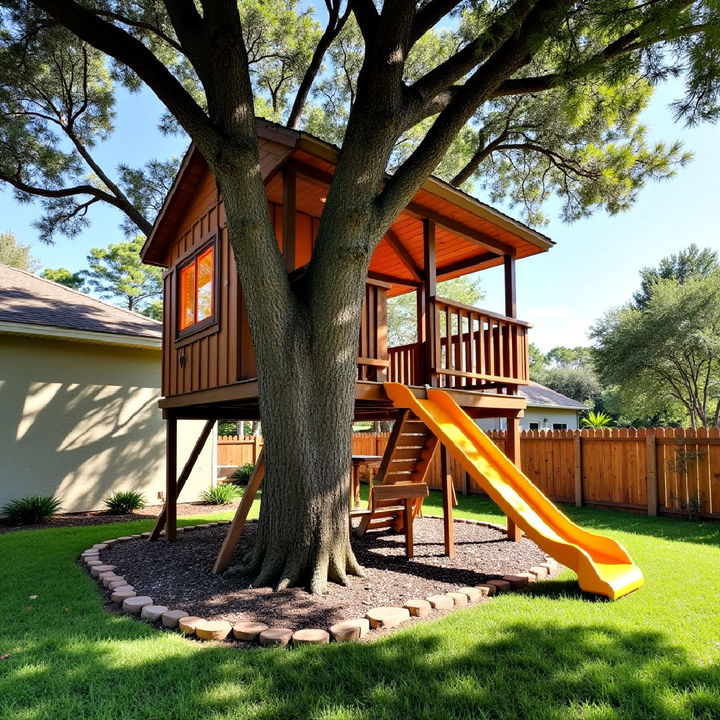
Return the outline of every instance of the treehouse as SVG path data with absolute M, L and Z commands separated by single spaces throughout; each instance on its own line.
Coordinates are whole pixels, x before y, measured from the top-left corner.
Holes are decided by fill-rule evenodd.
M 553 243 L 546 237 L 433 176 L 427 180 L 378 245 L 371 259 L 362 310 L 362 325 L 357 345 L 356 419 L 383 419 L 397 416 L 382 384 L 390 380 L 410 386 L 419 397 L 427 385 L 444 388 L 470 416 L 518 418 L 526 405 L 516 388 L 528 382 L 528 323 L 516 318 L 515 261 L 549 250 Z M 191 146 L 142 252 L 143 262 L 164 267 L 164 315 L 161 407 L 165 418 L 259 419 L 257 375 L 243 295 L 227 235 L 223 202 L 207 164 L 199 152 Z M 308 134 L 258 120 L 260 157 L 270 213 L 288 273 L 300 273 L 309 261 L 339 149 Z M 501 312 L 464 305 L 436 295 L 437 282 L 497 266 L 504 267 L 505 302 Z M 412 291 L 417 299 L 417 342 L 388 348 L 387 335 L 387 299 Z

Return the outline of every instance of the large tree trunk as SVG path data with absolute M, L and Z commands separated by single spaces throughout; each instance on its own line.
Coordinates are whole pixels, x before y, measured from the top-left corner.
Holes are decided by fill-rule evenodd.
M 350 486 L 351 440 L 360 316 L 371 243 L 364 238 L 365 253 L 357 253 L 358 233 L 368 232 L 359 223 L 349 238 L 342 238 L 340 228 L 335 227 L 334 253 L 338 262 L 312 265 L 305 277 L 290 285 L 279 251 L 263 263 L 247 251 L 248 244 L 277 243 L 263 203 L 258 203 L 258 222 L 248 222 L 247 186 L 225 179 L 223 190 L 229 237 L 235 253 L 248 312 L 259 382 L 260 411 L 265 441 L 266 463 L 256 546 L 244 561 L 244 571 L 255 576 L 254 585 L 282 588 L 299 583 L 308 586 L 312 592 L 323 592 L 329 580 L 345 583 L 348 574 L 362 573 L 351 549 L 348 521 Z

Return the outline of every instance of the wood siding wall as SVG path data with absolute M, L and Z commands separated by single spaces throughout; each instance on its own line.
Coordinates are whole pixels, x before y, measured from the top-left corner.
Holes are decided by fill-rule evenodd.
M 686 515 L 691 508 L 701 517 L 720 519 L 720 428 L 680 429 L 666 428 L 630 429 L 566 431 L 522 431 L 520 445 L 522 470 L 540 490 L 554 501 L 628 510 L 652 514 Z M 262 437 L 219 438 L 218 466 L 253 463 L 262 444 Z M 367 455 L 383 455 L 389 433 L 356 433 L 353 437 L 353 453 Z M 450 456 L 449 463 L 456 491 L 482 494 L 481 489 Z M 430 487 L 439 490 L 441 483 L 438 453 L 429 478 Z M 504 432 L 494 431 L 488 434 L 502 450 L 505 442 Z

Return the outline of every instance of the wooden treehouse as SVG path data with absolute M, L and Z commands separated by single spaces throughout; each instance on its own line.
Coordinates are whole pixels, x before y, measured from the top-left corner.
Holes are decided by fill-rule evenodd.
M 528 324 L 516 317 L 515 261 L 549 250 L 553 243 L 542 235 L 433 176 L 426 181 L 378 245 L 371 260 L 362 311 L 362 328 L 358 339 L 355 409 L 356 419 L 398 419 L 396 436 L 416 420 L 394 408 L 382 384 L 387 381 L 405 384 L 420 398 L 428 386 L 443 388 L 472 418 L 505 417 L 508 422 L 507 456 L 518 460 L 519 418 L 526 402 L 517 392 L 518 385 L 528 384 Z M 257 376 L 244 301 L 228 239 L 223 203 L 213 176 L 201 154 L 191 146 L 142 252 L 144 262 L 165 268 L 162 391 L 160 406 L 168 423 L 168 539 L 174 535 L 174 505 L 177 489 L 189 472 L 188 466 L 178 475 L 175 466 L 176 420 L 190 418 L 208 420 L 197 449 L 198 453 L 214 422 L 221 419 L 259 419 Z M 270 213 L 289 274 L 300 271 L 308 263 L 339 152 L 337 148 L 308 134 L 258 120 L 260 155 Z M 437 295 L 437 282 L 497 266 L 504 267 L 505 307 L 491 310 L 467 306 Z M 387 299 L 411 292 L 417 297 L 417 340 L 409 345 L 387 347 Z M 438 440 L 421 431 L 417 451 L 388 451 L 379 475 L 386 484 L 398 463 L 404 463 L 404 476 L 419 481 Z

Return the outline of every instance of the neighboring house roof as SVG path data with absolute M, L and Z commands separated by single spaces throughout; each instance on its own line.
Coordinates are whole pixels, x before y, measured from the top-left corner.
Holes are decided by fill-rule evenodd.
M 162 324 L 140 314 L 124 309 L 24 271 L 0 263 L 0 332 L 5 333 L 29 335 L 133 346 L 158 348 L 161 344 Z
M 566 409 L 578 411 L 588 410 L 588 406 L 564 395 L 536 382 L 532 382 L 526 386 L 520 386 L 518 392 L 527 399 L 528 406 L 537 407 L 546 407 L 560 409 Z

